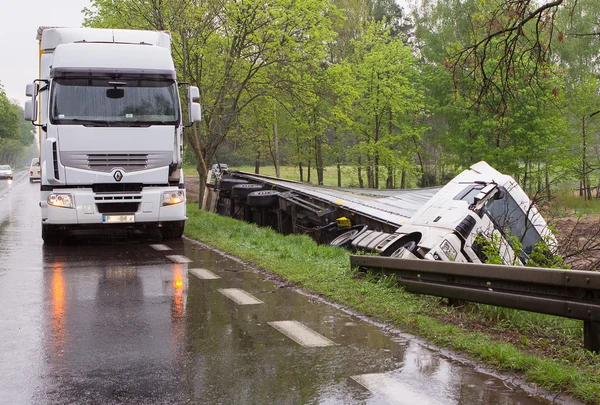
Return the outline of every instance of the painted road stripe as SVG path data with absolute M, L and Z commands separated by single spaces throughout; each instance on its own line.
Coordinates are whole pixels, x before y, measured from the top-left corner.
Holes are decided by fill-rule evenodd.
M 299 344 L 306 347 L 320 347 L 336 345 L 334 342 L 321 335 L 299 322 L 295 321 L 277 321 L 275 322 L 268 322 L 268 324 Z
M 229 288 L 227 289 L 218 289 L 218 291 L 239 305 L 249 305 L 260 304 L 265 303 L 252 295 L 241 289 L 233 288 Z
M 149 246 L 158 251 L 167 251 L 172 249 L 166 245 L 162 244 L 152 244 Z
M 182 255 L 170 255 L 166 256 L 168 259 L 176 263 L 188 263 L 192 262 L 192 260 Z
M 209 270 L 201 268 L 196 268 L 192 269 L 189 269 L 188 272 L 193 275 L 201 279 L 209 280 L 214 279 L 220 279 L 220 277 L 214 273 Z
M 367 389 L 373 394 L 391 404 L 400 405 L 411 405 L 415 404 L 424 405 L 443 405 L 443 403 L 422 393 L 416 391 L 416 389 L 387 374 L 364 374 L 350 377 Z

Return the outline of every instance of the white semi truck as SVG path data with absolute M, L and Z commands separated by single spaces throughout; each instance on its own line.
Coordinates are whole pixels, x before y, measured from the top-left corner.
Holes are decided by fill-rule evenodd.
M 174 238 L 182 236 L 186 218 L 184 179 L 182 168 L 184 124 L 200 121 L 199 89 L 191 86 L 187 90 L 188 118 L 183 120 L 175 68 L 170 51 L 171 38 L 168 32 L 109 29 L 40 27 L 37 34 L 39 45 L 39 78 L 27 85 L 26 94 L 32 99 L 25 104 L 25 118 L 39 127 L 41 186 L 42 239 L 52 243 L 70 233 L 111 231 L 117 228 L 149 230 L 159 229 L 163 238 Z

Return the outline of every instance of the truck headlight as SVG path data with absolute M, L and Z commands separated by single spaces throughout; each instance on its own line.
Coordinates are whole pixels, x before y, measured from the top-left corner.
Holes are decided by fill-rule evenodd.
M 59 193 L 55 194 L 50 194 L 47 199 L 48 205 L 56 207 L 71 208 L 75 208 L 73 197 L 73 195 L 69 193 Z
M 178 191 L 171 191 L 163 192 L 162 195 L 162 205 L 165 206 L 179 204 L 183 202 L 184 202 L 185 198 L 184 191 L 180 190 L 176 190 Z
M 441 242 L 440 248 L 448 258 L 451 262 L 452 261 L 456 260 L 457 255 L 457 251 L 448 240 L 443 240 L 442 244 Z

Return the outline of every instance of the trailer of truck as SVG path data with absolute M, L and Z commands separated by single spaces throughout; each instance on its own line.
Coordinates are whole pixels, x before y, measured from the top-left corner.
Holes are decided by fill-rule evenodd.
M 119 228 L 147 231 L 158 228 L 163 238 L 181 237 L 186 219 L 184 178 L 182 169 L 183 131 L 185 124 L 200 121 L 199 89 L 191 86 L 187 88 L 188 118 L 183 120 L 175 68 L 170 51 L 171 38 L 168 32 L 108 29 L 40 27 L 37 34 L 40 48 L 39 77 L 26 87 L 26 94 L 32 99 L 25 104 L 25 118 L 37 125 L 40 146 L 42 237 L 45 242 L 54 242 L 71 233 L 85 232 L 94 233 Z

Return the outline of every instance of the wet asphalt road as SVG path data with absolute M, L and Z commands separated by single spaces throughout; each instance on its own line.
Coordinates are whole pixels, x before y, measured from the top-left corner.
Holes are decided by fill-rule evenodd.
M 39 184 L 30 184 L 24 175 L 0 184 L 0 404 L 389 404 L 533 404 L 548 403 L 519 389 L 514 381 L 504 381 L 426 347 L 413 338 L 395 331 L 388 331 L 309 296 L 303 295 L 203 246 L 190 241 L 110 240 L 85 241 L 65 246 L 44 246 L 40 237 L 38 197 Z M 285 325 L 310 328 L 286 330 Z M 242 299 L 250 299 L 249 304 L 239 304 Z M 251 295 L 239 294 L 238 288 Z

